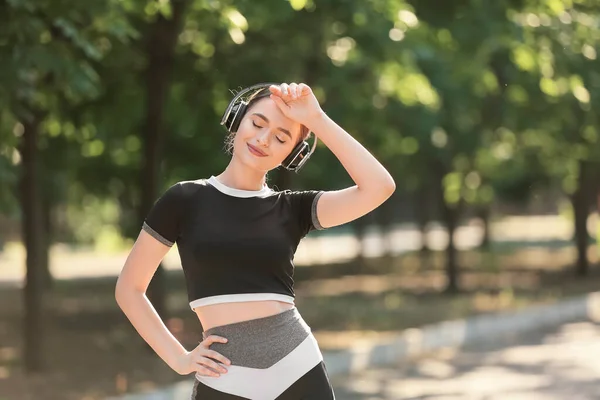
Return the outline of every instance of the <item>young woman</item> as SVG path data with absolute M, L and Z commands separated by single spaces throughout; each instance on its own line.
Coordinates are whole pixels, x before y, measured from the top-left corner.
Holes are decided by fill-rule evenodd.
M 193 399 L 306 399 L 317 400 L 334 398 L 320 350 L 314 337 L 294 305 L 293 278 L 293 257 L 300 240 L 312 230 L 329 228 L 355 220 L 382 204 L 395 191 L 395 184 L 389 173 L 364 147 L 326 115 L 307 84 L 284 83 L 279 85 L 260 84 L 243 91 L 232 100 L 222 120 L 230 135 L 229 141 L 232 157 L 226 169 L 218 176 L 175 184 L 159 198 L 148 215 L 118 279 L 116 290 L 117 302 L 140 335 L 171 368 L 183 376 L 195 372 Z M 189 352 L 169 332 L 144 294 L 157 267 L 175 241 L 178 245 L 192 310 L 196 313 L 203 328 L 203 341 Z M 305 141 L 312 131 L 338 158 L 357 185 L 336 191 L 275 191 L 266 185 L 266 173 L 280 166 L 297 171 L 313 152 Z

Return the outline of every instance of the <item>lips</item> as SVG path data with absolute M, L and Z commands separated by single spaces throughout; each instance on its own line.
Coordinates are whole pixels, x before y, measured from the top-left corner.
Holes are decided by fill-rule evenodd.
M 266 153 L 254 146 L 248 143 L 247 145 L 248 147 L 250 152 L 256 156 L 261 157 L 266 157 L 267 155 Z

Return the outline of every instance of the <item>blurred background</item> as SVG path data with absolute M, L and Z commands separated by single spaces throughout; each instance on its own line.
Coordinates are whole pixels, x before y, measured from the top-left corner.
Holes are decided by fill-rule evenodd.
M 426 324 L 554 302 L 596 290 L 600 281 L 598 211 L 600 207 L 600 2 L 593 0 L 271 0 L 267 1 L 231 0 L 7 0 L 0 3 L 0 399 L 96 399 L 160 387 L 181 380 L 141 340 L 114 302 L 114 284 L 144 217 L 157 197 L 174 182 L 218 175 L 230 161 L 224 150 L 225 133 L 218 122 L 234 91 L 258 82 L 304 82 L 311 86 L 328 114 L 369 149 L 393 174 L 398 190 L 382 207 L 349 225 L 310 234 L 300 245 L 296 259 L 297 305 L 325 351 L 335 351 L 361 341 L 375 340 Z M 188 306 L 177 251 L 171 250 L 152 282 L 149 297 L 173 333 L 189 348 L 198 343 L 202 328 Z M 336 190 L 353 184 L 341 165 L 322 143 L 299 175 L 278 169 L 269 174 L 269 185 L 280 188 Z

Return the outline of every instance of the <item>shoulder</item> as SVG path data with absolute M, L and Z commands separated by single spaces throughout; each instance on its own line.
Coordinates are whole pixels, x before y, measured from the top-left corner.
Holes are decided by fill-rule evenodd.
M 209 185 L 206 181 L 206 179 L 198 179 L 196 180 L 185 180 L 179 181 L 173 184 L 164 191 L 160 197 L 164 199 L 168 199 L 172 204 L 181 204 L 186 203 L 189 199 L 197 196 L 204 192 Z
M 204 178 L 194 180 L 188 180 L 180 181 L 175 184 L 179 186 L 181 194 L 185 196 L 189 196 L 204 190 L 209 186 L 208 180 Z
M 288 206 L 288 210 L 294 217 L 297 220 L 301 235 L 302 238 L 311 231 L 316 229 L 319 230 L 323 229 L 317 217 L 317 204 L 324 191 L 320 190 L 308 189 L 310 190 L 285 190 L 278 192 L 279 195 Z

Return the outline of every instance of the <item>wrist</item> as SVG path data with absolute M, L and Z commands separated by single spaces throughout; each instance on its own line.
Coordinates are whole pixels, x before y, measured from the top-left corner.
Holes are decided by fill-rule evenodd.
M 192 352 L 185 351 L 185 353 L 177 355 L 172 361 L 171 365 L 170 366 L 172 370 L 181 375 L 185 375 L 189 373 L 187 366 L 188 362 L 187 358 L 191 353 Z
M 319 109 L 319 111 L 311 116 L 308 120 L 304 125 L 312 132 L 316 135 L 321 129 L 319 128 L 325 123 L 326 123 L 329 118 L 325 112 L 321 109 Z

